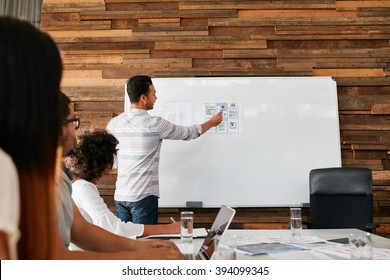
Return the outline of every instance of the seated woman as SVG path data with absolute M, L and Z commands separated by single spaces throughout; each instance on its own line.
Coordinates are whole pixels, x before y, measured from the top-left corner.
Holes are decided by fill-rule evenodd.
M 104 173 L 112 169 L 114 158 L 117 152 L 116 148 L 118 141 L 113 135 L 104 130 L 95 130 L 88 132 L 88 131 L 79 136 L 79 141 L 69 156 L 65 161 L 67 166 L 74 175 L 75 180 L 72 184 L 72 197 L 75 203 L 86 220 L 111 232 L 123 236 L 133 238 L 157 234 L 168 234 L 180 232 L 180 223 L 175 223 L 156 225 L 150 225 L 134 224 L 130 222 L 123 222 L 110 211 L 100 196 L 97 188 L 95 185 Z
M 11 259 L 17 259 L 17 243 L 20 233 L 18 225 L 19 225 L 19 214 L 20 210 L 19 205 L 19 182 L 16 168 L 10 156 L 0 148 L 0 191 L 2 195 L 0 197 L 0 260 Z

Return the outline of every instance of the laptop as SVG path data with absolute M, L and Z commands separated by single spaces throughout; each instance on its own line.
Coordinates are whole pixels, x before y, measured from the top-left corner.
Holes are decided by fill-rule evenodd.
M 185 254 L 186 259 L 206 260 L 210 260 L 215 250 L 214 244 L 214 240 L 218 238 L 219 239 L 222 237 L 230 225 L 235 215 L 236 211 L 230 207 L 225 205 L 222 205 L 206 237 L 205 238 L 203 243 L 199 251 L 195 256 L 192 254 Z

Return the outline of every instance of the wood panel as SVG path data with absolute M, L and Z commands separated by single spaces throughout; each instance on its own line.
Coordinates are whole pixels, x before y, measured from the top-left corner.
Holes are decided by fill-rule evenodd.
M 390 1 L 286 0 L 267 1 L 259 0 L 251 1 L 229 0 L 218 1 L 202 0 L 43 0 L 41 28 L 53 37 L 61 50 L 64 63 L 62 90 L 69 95 L 74 102 L 75 111 L 81 118 L 82 128 L 105 127 L 110 118 L 120 113 L 123 109 L 124 82 L 132 75 L 145 74 L 155 77 L 236 76 L 333 76 L 337 82 L 340 125 L 340 141 L 343 166 L 354 166 L 367 167 L 373 170 L 375 222 L 380 224 L 379 233 L 390 234 L 390 47 Z M 288 217 L 288 209 L 284 208 L 239 209 L 232 226 L 238 228 L 285 228 Z M 104 175 L 100 183 L 100 191 L 112 210 L 116 173 Z M 210 224 L 216 213 L 216 209 L 197 209 L 200 224 Z M 160 222 L 167 223 L 170 215 L 176 215 L 181 209 L 160 209 Z M 309 209 L 304 209 L 306 218 Z

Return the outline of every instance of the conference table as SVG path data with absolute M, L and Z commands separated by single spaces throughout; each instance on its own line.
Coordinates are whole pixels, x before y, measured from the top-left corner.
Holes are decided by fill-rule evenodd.
M 296 239 L 291 236 L 290 230 L 227 230 L 219 242 L 221 244 L 233 244 L 236 248 L 243 244 L 266 243 L 275 243 L 290 244 L 304 248 L 305 250 L 272 253 L 268 254 L 252 255 L 244 254 L 236 250 L 236 259 L 241 260 L 256 260 L 254 259 L 273 260 L 328 260 L 337 259 L 341 260 L 350 259 L 350 252 L 348 238 L 351 233 L 366 233 L 357 229 L 303 229 L 301 239 Z M 372 253 L 373 259 L 390 259 L 390 239 L 373 234 L 370 234 L 370 241 L 372 248 Z M 197 238 L 193 240 L 193 255 L 198 252 L 203 242 L 202 238 Z M 175 242 L 180 244 L 180 239 L 176 239 Z M 336 242 L 337 241 L 342 241 L 342 243 Z

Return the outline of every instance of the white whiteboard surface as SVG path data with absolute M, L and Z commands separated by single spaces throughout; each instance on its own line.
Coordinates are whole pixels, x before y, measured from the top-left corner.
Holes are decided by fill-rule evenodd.
M 282 207 L 302 205 L 309 202 L 309 192 L 308 179 L 310 170 L 316 168 L 341 166 L 341 156 L 336 82 L 331 77 L 226 77 L 222 78 L 156 78 L 152 79 L 157 92 L 157 99 L 155 110 L 149 111 L 151 115 L 165 105 L 183 104 L 191 114 L 194 122 L 198 124 L 205 122 L 205 103 L 232 102 L 239 104 L 240 129 L 238 133 L 228 134 L 208 133 L 192 141 L 164 140 L 162 147 L 160 162 L 160 195 L 159 206 L 164 207 L 184 207 L 187 201 L 202 201 L 204 207 L 219 207 L 223 204 L 235 207 Z M 125 111 L 131 106 L 125 93 Z

